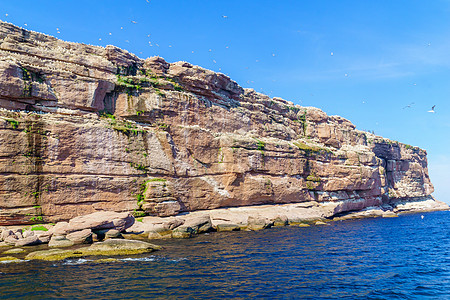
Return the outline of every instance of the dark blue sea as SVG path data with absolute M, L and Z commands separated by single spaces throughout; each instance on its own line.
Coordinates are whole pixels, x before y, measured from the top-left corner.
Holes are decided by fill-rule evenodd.
M 0 298 L 5 299 L 135 299 L 148 298 L 173 299 L 330 299 L 450 299 L 450 211 L 422 214 L 406 215 L 395 218 L 366 219 L 336 222 L 321 226 L 276 228 L 255 232 L 212 233 L 187 240 L 175 240 L 155 242 L 165 247 L 164 250 L 143 256 L 122 258 L 118 261 L 100 263 L 90 259 L 80 259 L 55 262 L 0 263 Z

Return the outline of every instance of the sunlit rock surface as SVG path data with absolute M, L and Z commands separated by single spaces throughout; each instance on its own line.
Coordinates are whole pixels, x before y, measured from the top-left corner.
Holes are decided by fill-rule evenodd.
M 273 98 L 242 87 L 225 75 L 183 62 L 168 63 L 159 57 L 143 59 L 114 46 L 100 47 L 68 42 L 0 22 L 0 166 L 0 224 L 7 225 L 55 222 L 103 210 L 167 217 L 182 213 L 228 207 L 297 203 L 315 203 L 315 207 L 325 207 L 321 213 L 311 209 L 311 214 L 328 217 L 371 207 L 382 207 L 386 210 L 408 210 L 408 202 L 431 201 L 435 210 L 449 207 L 431 198 L 433 187 L 428 176 L 426 151 L 359 130 L 349 121 L 338 116 L 329 116 L 317 108 L 300 106 L 279 98 Z M 258 227 L 260 221 L 251 221 Z

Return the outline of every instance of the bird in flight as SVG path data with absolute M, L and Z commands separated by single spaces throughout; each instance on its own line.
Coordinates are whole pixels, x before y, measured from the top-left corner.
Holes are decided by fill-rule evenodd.
M 433 105 L 431 109 L 432 110 L 427 111 L 429 112 L 432 113 L 435 113 L 435 109 L 436 105 Z
M 134 24 L 137 24 L 137 22 L 135 21 L 130 21 Z
M 404 109 L 413 107 L 411 106 L 415 104 L 414 102 L 413 102 L 408 105 L 404 107 L 402 108 Z
M 224 18 L 228 18 L 229 17 L 225 15 L 221 16 Z

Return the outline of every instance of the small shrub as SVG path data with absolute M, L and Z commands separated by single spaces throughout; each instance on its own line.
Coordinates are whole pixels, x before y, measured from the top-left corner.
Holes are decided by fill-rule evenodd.
M 47 230 L 49 229 L 44 226 L 39 224 L 39 225 L 32 226 L 30 230 L 33 231 L 49 231 Z
M 259 151 L 265 150 L 265 144 L 264 142 L 260 140 L 256 140 L 257 142 L 257 150 L 261 150 Z
M 134 209 L 132 213 L 135 218 L 138 217 L 142 217 L 146 216 L 146 213 L 143 211 L 138 210 Z
M 41 216 L 33 216 L 35 217 L 31 217 L 30 220 L 32 222 L 36 222 L 40 221 L 41 222 L 43 221 L 43 217 Z
M 167 180 L 163 178 L 153 178 L 146 181 L 147 182 L 166 182 Z
M 19 125 L 19 122 L 13 119 L 6 119 L 7 122 L 11 125 L 13 129 L 17 129 Z
M 321 182 L 321 178 L 312 174 L 308 176 L 307 176 L 306 180 L 308 181 L 317 182 Z

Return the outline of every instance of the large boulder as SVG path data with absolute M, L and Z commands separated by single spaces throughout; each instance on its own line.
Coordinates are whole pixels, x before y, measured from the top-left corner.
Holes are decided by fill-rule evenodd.
M 39 236 L 32 235 L 22 239 L 18 239 L 16 243 L 15 244 L 16 247 L 27 246 L 36 245 L 41 243 L 38 237 Z
M 0 237 L 1 241 L 4 241 L 8 236 L 13 235 L 14 235 L 14 232 L 13 231 L 8 229 L 4 229 L 2 232 Z
M 121 232 L 133 225 L 135 221 L 134 217 L 130 213 L 124 212 L 125 213 L 120 213 L 109 211 L 100 211 L 94 213 L 82 216 L 76 217 L 70 220 L 68 224 L 66 231 L 71 232 L 78 231 L 86 229 L 98 230 L 105 229 L 115 229 Z
M 48 247 L 58 248 L 61 247 L 69 247 L 74 245 L 74 242 L 71 241 L 65 238 L 67 237 L 63 235 L 53 235 L 50 240 L 48 244 Z
M 92 243 L 92 233 L 91 229 L 85 229 L 79 231 L 73 232 L 69 234 L 67 234 L 65 238 L 70 241 L 74 244 L 88 244 Z

